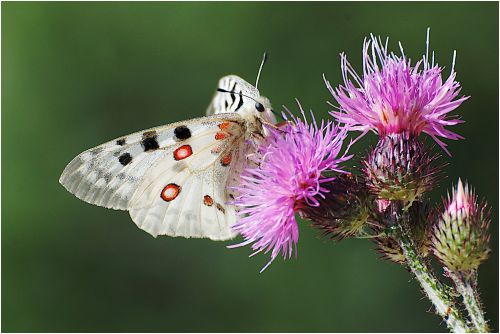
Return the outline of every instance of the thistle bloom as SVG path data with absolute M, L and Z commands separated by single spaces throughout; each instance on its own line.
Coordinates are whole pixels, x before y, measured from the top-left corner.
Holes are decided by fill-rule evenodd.
M 454 70 L 455 56 L 454 52 L 450 76 L 443 82 L 442 76 L 443 68 L 434 63 L 434 54 L 429 62 L 429 29 L 427 33 L 426 54 L 412 67 L 411 60 L 406 57 L 400 43 L 401 56 L 388 52 L 387 47 L 388 38 L 384 45 L 380 38 L 371 37 L 363 42 L 363 77 L 359 76 L 348 61 L 345 54 L 341 54 L 341 67 L 344 84 L 334 90 L 325 78 L 325 83 L 339 105 L 331 114 L 339 121 L 351 125 L 351 129 L 363 132 L 361 136 L 372 130 L 378 133 L 382 137 L 389 134 L 401 134 L 418 136 L 422 131 L 430 136 L 449 154 L 444 143 L 437 137 L 455 140 L 464 138 L 444 127 L 464 122 L 454 116 L 448 115 L 469 97 L 464 96 L 456 99 L 461 89 L 460 84 L 455 80 L 456 74 Z
M 303 120 L 290 114 L 291 120 L 284 127 L 277 129 L 268 128 L 269 134 L 258 149 L 258 153 L 251 159 L 256 165 L 246 167 L 240 177 L 240 184 L 234 188 L 238 194 L 233 202 L 238 210 L 239 220 L 232 228 L 244 237 L 244 242 L 229 247 L 237 247 L 251 244 L 254 252 L 251 256 L 261 252 L 271 252 L 271 259 L 261 271 L 265 270 L 281 252 L 284 258 L 290 258 L 295 247 L 295 254 L 299 235 L 298 226 L 294 215 L 306 206 L 319 206 L 318 198 L 324 198 L 328 190 L 322 185 L 335 179 L 324 175 L 326 171 L 343 172 L 338 165 L 351 157 L 344 154 L 339 156 L 348 128 L 341 128 L 331 122 L 322 122 L 319 127 L 312 114 L 312 121 L 309 125 L 301 108 Z

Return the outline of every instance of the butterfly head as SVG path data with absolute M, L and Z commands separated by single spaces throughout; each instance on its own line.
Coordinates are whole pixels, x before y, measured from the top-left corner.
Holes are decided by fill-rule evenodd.
M 272 124 L 276 123 L 275 113 L 268 98 L 264 96 L 259 95 L 259 96 L 255 98 L 255 105 L 254 103 L 252 114 L 256 117 L 262 120 L 266 123 L 272 123 Z
M 243 118 L 250 123 L 276 123 L 276 119 L 269 100 L 265 97 L 261 95 L 258 89 L 259 81 L 263 67 L 267 59 L 267 53 L 264 53 L 257 75 L 255 86 L 249 83 L 240 77 L 235 75 L 230 75 L 223 77 L 219 80 L 217 91 L 207 110 L 207 115 L 226 113 L 237 113 Z
M 220 79 L 216 93 L 208 110 L 207 114 L 212 114 L 229 113 L 233 112 L 237 113 L 246 119 L 260 119 L 267 123 L 275 123 L 276 121 L 269 99 L 261 95 L 258 89 L 243 79 L 235 75 L 229 75 Z

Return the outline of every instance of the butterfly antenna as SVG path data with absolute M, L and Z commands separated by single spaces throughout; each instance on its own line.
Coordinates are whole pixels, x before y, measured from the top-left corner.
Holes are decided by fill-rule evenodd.
M 262 61 L 261 62 L 257 77 L 256 81 L 255 88 L 258 89 L 258 85 L 260 77 L 263 67 L 267 60 L 268 56 L 267 57 L 267 52 L 264 52 Z
M 233 91 L 229 91 L 221 88 L 217 88 L 218 93 L 219 92 L 226 93 L 236 94 L 242 96 L 243 96 L 252 100 L 256 102 L 258 102 L 257 100 L 252 97 L 248 96 L 249 95 L 244 94 L 241 92 L 238 93 Z

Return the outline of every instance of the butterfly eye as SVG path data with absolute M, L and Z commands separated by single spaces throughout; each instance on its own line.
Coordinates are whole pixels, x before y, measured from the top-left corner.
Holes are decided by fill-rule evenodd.
M 256 110 L 260 112 L 264 112 L 265 110 L 264 106 L 261 103 L 257 102 L 256 101 L 255 108 L 258 109 Z

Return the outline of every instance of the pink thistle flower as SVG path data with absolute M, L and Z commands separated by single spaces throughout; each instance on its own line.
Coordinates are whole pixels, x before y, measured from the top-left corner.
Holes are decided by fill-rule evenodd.
M 442 76 L 443 68 L 434 63 L 434 52 L 429 62 L 429 29 L 427 30 L 426 53 L 415 65 L 411 67 L 411 60 L 406 57 L 400 43 L 401 57 L 387 50 L 388 38 L 384 45 L 380 38 L 375 38 L 372 34 L 370 39 L 365 39 L 363 46 L 363 77 L 359 76 L 348 61 L 345 54 L 341 53 L 341 66 L 344 84 L 334 90 L 325 77 L 325 83 L 339 105 L 331 114 L 340 122 L 350 124 L 352 130 L 362 131 L 361 137 L 370 130 L 377 132 L 380 136 L 403 133 L 407 135 L 418 135 L 423 132 L 430 136 L 449 154 L 444 143 L 438 137 L 455 140 L 464 138 L 444 127 L 451 126 L 464 122 L 456 117 L 448 114 L 462 104 L 468 97 L 464 96 L 456 99 L 461 89 L 460 84 L 455 80 L 456 74 L 454 67 L 456 53 L 454 52 L 450 76 L 443 82 Z
M 477 209 L 477 197 L 472 189 L 470 191 L 467 182 L 464 186 L 460 178 L 456 188 L 453 187 L 451 199 L 448 195 L 448 200 L 445 204 L 446 208 L 446 213 L 453 217 L 461 216 L 462 217 L 468 217 L 474 214 Z
M 306 206 L 319 206 L 318 198 L 324 198 L 328 190 L 321 185 L 336 178 L 324 175 L 326 171 L 343 172 L 338 165 L 351 157 L 344 154 L 339 157 L 343 142 L 347 134 L 347 127 L 341 128 L 329 121 L 318 126 L 312 114 L 312 121 L 309 125 L 299 103 L 303 119 L 293 116 L 290 112 L 291 122 L 278 129 L 268 128 L 269 133 L 264 143 L 259 146 L 257 154 L 249 159 L 256 165 L 246 167 L 240 177 L 240 184 L 234 188 L 238 194 L 233 203 L 237 207 L 239 220 L 231 227 L 245 238 L 244 242 L 229 247 L 238 247 L 250 244 L 254 252 L 251 256 L 261 252 L 271 252 L 271 259 L 261 271 L 265 270 L 281 252 L 284 258 L 290 258 L 295 247 L 295 256 L 299 234 L 298 225 L 294 215 Z

